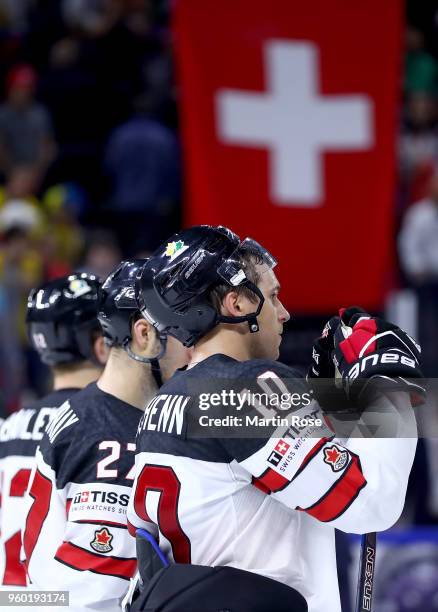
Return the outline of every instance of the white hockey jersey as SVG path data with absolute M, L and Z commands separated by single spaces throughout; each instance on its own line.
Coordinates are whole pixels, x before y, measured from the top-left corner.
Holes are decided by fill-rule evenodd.
M 22 539 L 21 529 L 25 518 L 25 510 L 24 497 L 31 472 L 35 464 L 35 454 L 37 446 L 42 439 L 44 430 L 55 411 L 64 401 L 78 389 L 63 389 L 52 392 L 29 407 L 23 408 L 9 416 L 0 426 L 0 472 L 1 494 L 0 517 L 0 587 L 25 587 L 27 583 L 25 569 L 20 560 L 20 554 Z
M 158 536 L 161 549 L 176 562 L 216 566 L 227 565 L 255 572 L 282 582 L 298 590 L 307 600 L 310 612 L 341 612 L 336 567 L 334 528 L 355 533 L 386 530 L 397 520 L 403 508 L 408 478 L 415 453 L 416 438 L 396 439 L 352 439 L 347 442 L 336 439 L 327 427 L 284 428 L 282 433 L 262 438 L 235 422 L 234 430 L 246 431 L 235 438 L 229 432 L 204 434 L 192 426 L 202 415 L 220 418 L 236 416 L 245 420 L 245 412 L 221 405 L 215 397 L 207 411 L 206 395 L 198 393 L 219 379 L 231 378 L 244 389 L 250 379 L 278 377 L 284 380 L 294 378 L 292 391 L 306 395 L 305 383 L 296 380 L 296 373 L 282 364 L 258 360 L 240 363 L 223 355 L 214 355 L 187 371 L 178 373 L 160 389 L 160 394 L 146 407 L 137 438 L 136 477 L 128 510 L 128 528 L 133 535 L 138 528 L 146 529 Z M 400 394 L 410 426 L 415 425 L 407 398 Z
M 45 433 L 38 451 L 36 469 L 31 479 L 28 502 L 29 506 L 23 539 L 28 574 L 34 588 L 66 590 L 70 593 L 70 611 L 99 610 L 110 612 L 120 611 L 120 601 L 129 586 L 129 580 L 136 570 L 135 541 L 128 535 L 126 515 L 130 491 L 134 478 L 135 434 L 142 411 L 99 389 L 93 382 L 61 406 Z

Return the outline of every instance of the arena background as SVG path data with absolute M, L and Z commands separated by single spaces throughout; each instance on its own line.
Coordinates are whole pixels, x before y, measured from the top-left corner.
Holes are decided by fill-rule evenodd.
M 23 317 L 29 288 L 78 268 L 104 277 L 123 256 L 145 255 L 182 224 L 211 223 L 226 225 L 267 245 L 278 259 L 283 298 L 292 315 L 283 343 L 282 359 L 305 370 L 309 362 L 311 342 L 337 307 L 357 303 L 376 313 L 383 313 L 415 335 L 423 346 L 426 376 L 435 377 L 438 365 L 438 2 L 389 0 L 325 1 L 263 0 L 0 0 L 0 378 L 0 410 L 3 417 L 48 388 L 48 374 L 27 344 Z M 438 440 L 420 440 L 405 512 L 397 527 L 380 537 L 375 610 L 381 612 L 438 610 Z M 351 610 L 351 592 L 357 575 L 356 542 L 340 534 L 339 553 L 344 612 Z M 437 413 L 433 397 L 425 417 L 436 423 Z

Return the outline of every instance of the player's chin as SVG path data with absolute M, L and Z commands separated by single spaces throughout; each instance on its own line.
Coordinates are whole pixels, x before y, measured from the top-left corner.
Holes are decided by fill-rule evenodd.
M 270 349 L 269 353 L 265 358 L 276 361 L 279 358 L 280 354 L 280 345 L 281 339 L 280 337 L 280 341 L 276 346 L 272 346 L 271 351 Z
M 277 348 L 276 346 L 277 357 L 277 359 L 280 353 L 280 347 L 283 340 L 282 333 L 282 332 L 278 334 L 277 339 Z

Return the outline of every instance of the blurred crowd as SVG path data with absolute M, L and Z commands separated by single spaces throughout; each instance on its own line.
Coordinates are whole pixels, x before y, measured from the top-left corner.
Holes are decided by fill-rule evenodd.
M 423 349 L 425 375 L 432 377 L 438 376 L 438 318 L 438 47 L 436 42 L 438 33 L 438 10 L 425 2 L 424 10 L 414 11 L 406 30 L 406 46 L 403 99 L 399 147 L 399 186 L 396 207 L 396 215 L 398 234 L 397 241 L 400 276 L 399 284 L 412 290 L 415 300 L 417 315 L 417 334 Z
M 46 376 L 28 347 L 24 332 L 23 312 L 29 288 L 79 267 L 104 277 L 122 257 L 148 253 L 179 225 L 180 197 L 180 165 L 170 43 L 168 2 L 153 0 L 0 0 L 0 329 L 1 333 L 0 366 L 1 410 L 7 413 L 17 408 L 23 387 L 40 394 L 47 384 Z
M 431 3 L 425 2 L 422 7 L 408 2 L 408 25 L 406 31 L 406 47 L 403 100 L 399 146 L 399 176 L 396 209 L 397 233 L 397 249 L 400 275 L 398 281 L 399 287 L 407 289 L 413 299 L 415 318 L 415 333 L 422 347 L 425 376 L 438 379 L 438 111 L 438 9 Z M 410 496 L 413 521 L 421 525 L 436 525 L 438 521 L 438 480 L 436 467 L 438 462 L 438 442 L 436 438 L 429 437 L 420 441 L 412 475 Z M 438 400 L 437 385 L 431 382 L 429 395 L 430 409 L 422 413 L 423 426 L 427 432 L 438 420 Z

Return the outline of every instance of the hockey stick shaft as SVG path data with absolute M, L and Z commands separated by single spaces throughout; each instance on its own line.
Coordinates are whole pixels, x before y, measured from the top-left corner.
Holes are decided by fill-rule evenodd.
M 372 599 L 375 568 L 376 548 L 377 538 L 376 533 L 369 533 L 362 536 L 361 541 L 361 548 L 358 581 L 356 605 L 355 612 L 370 612 L 372 609 Z

